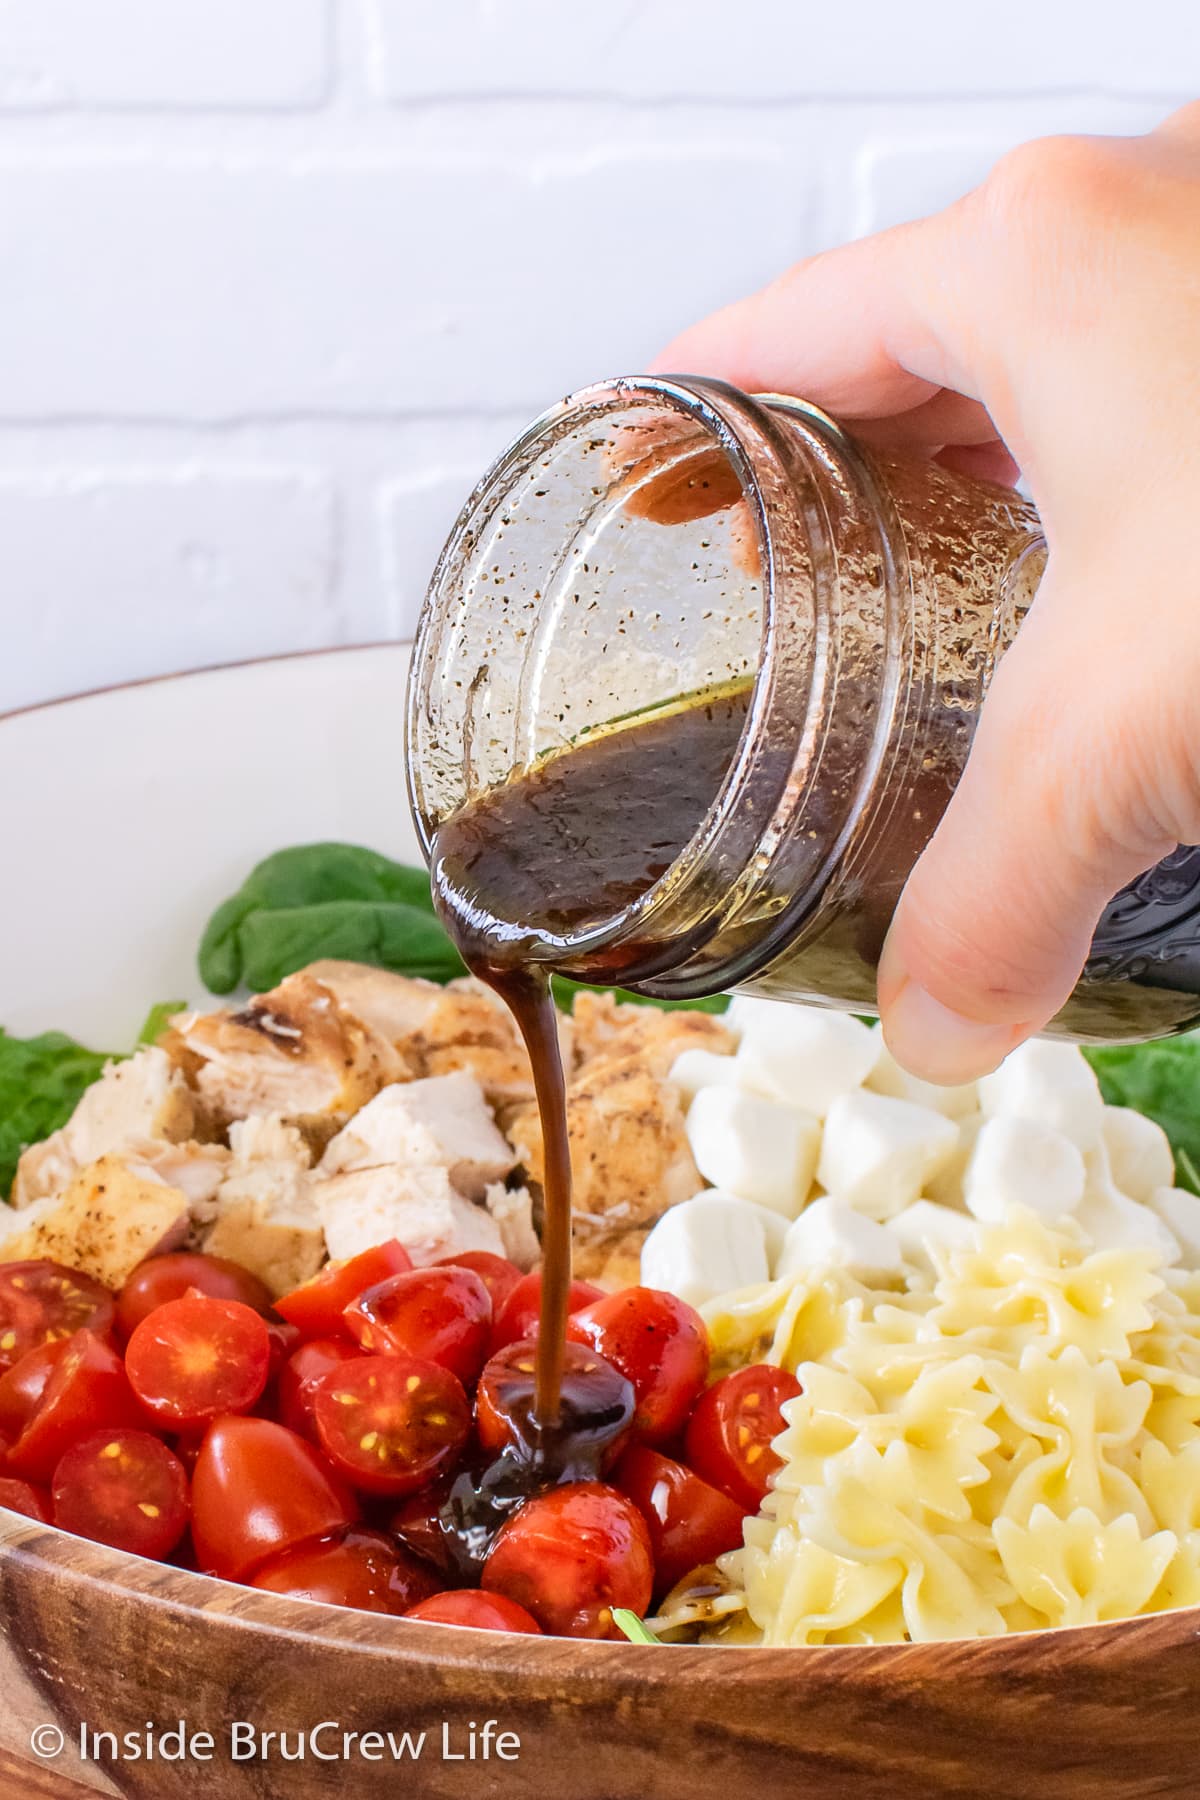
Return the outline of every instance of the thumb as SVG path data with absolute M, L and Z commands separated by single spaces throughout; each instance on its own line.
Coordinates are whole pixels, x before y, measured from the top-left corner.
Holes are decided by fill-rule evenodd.
M 1162 709 L 1145 703 L 1149 684 L 1130 679 L 1127 632 L 1109 679 L 1096 666 L 1095 635 L 1085 662 L 1078 611 L 1066 599 L 1058 611 L 1048 573 L 1034 608 L 992 680 L 965 772 L 938 829 L 910 876 L 897 908 L 879 966 L 878 987 L 885 1041 L 899 1062 L 921 1078 L 950 1085 L 989 1073 L 1023 1039 L 1041 1029 L 1064 1004 L 1080 976 L 1101 912 L 1118 889 L 1180 842 L 1155 818 L 1153 779 L 1137 751 Z

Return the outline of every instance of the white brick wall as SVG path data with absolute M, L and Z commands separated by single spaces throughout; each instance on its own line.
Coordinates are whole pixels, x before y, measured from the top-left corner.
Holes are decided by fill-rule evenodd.
M 974 182 L 1007 145 L 1050 130 L 1139 131 L 1200 88 L 1197 0 L 1010 1 L 1003 14 L 956 0 L 864 0 L 840 9 L 794 0 L 552 0 L 32 0 L 0 1 L 0 708 L 160 670 L 408 632 L 439 542 L 480 469 L 524 419 L 568 386 L 644 362 L 676 327 L 820 246 L 941 204 Z

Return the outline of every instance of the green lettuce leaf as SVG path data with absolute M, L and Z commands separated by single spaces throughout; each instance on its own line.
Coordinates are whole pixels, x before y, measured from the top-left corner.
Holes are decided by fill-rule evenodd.
M 284 849 L 259 862 L 237 892 L 216 909 L 204 932 L 198 958 L 201 977 L 212 993 L 226 994 L 243 985 L 261 989 L 270 987 L 306 963 L 323 956 L 340 957 L 441 980 L 462 972 L 462 965 L 434 918 L 428 873 L 396 863 L 369 848 L 328 841 Z
M 1154 1120 L 1165 1130 L 1177 1160 L 1177 1179 L 1180 1185 L 1193 1186 L 1194 1173 L 1200 1166 L 1200 1034 L 1159 1040 L 1144 1044 L 1085 1048 L 1085 1054 L 1097 1074 L 1105 1103 L 1133 1108 Z
M 68 1121 L 84 1091 L 99 1077 L 111 1056 L 84 1048 L 62 1033 L 48 1032 L 29 1039 L 17 1039 L 0 1027 L 0 1197 L 8 1197 L 20 1154 L 30 1144 L 41 1141 Z
M 154 1046 L 165 1031 L 170 1019 L 177 1013 L 186 1009 L 187 1002 L 179 1000 L 158 1003 L 151 1008 L 137 1038 L 137 1047 Z

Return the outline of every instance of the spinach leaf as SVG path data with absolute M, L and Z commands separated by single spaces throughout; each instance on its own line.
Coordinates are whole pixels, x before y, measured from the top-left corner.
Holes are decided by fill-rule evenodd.
M 341 899 L 285 910 L 252 912 L 242 923 L 238 937 L 242 980 L 255 991 L 267 991 L 293 972 L 323 957 L 366 963 L 406 975 L 444 982 L 465 973 L 465 967 L 440 923 L 432 914 L 405 903 Z
M 1180 1165 L 1179 1173 L 1186 1178 L 1189 1164 L 1193 1170 L 1200 1167 L 1200 1034 L 1160 1040 L 1144 1044 L 1085 1048 L 1085 1054 L 1097 1074 L 1105 1103 L 1137 1109 L 1163 1126 Z
M 180 1000 L 157 1003 L 151 1008 L 137 1038 L 137 1047 L 154 1046 L 163 1034 L 171 1017 L 186 1009 L 187 1002 Z
M 0 1197 L 7 1198 L 22 1149 L 44 1138 L 68 1121 L 84 1091 L 100 1076 L 110 1056 L 84 1048 L 62 1033 L 48 1032 L 26 1040 L 13 1037 L 0 1026 Z
M 681 1010 L 692 1010 L 715 1014 L 726 1012 L 730 1002 L 730 996 L 722 994 L 696 999 L 671 1001 L 619 989 L 606 989 L 554 975 L 552 984 L 556 1001 L 562 1010 L 571 1011 L 576 994 L 583 992 L 610 992 L 618 1002 L 652 1006 L 664 1011 Z
M 320 956 L 348 957 L 409 973 L 425 972 L 432 940 L 427 932 L 416 948 L 417 967 L 410 967 L 404 952 L 404 931 L 411 913 L 432 920 L 433 908 L 427 871 L 406 867 L 364 847 L 333 842 L 290 847 L 271 855 L 254 868 L 238 891 L 217 909 L 204 931 L 198 958 L 201 977 L 212 993 L 227 994 L 242 984 L 263 988 Z M 309 928 L 289 929 L 287 915 L 331 904 L 361 905 L 360 929 L 353 927 L 350 913 L 315 919 Z M 441 964 L 449 971 L 435 977 L 443 980 L 462 970 L 456 956 L 448 951 Z M 407 908 L 382 922 L 374 909 L 381 907 Z M 332 931 L 329 944 L 319 935 L 322 928 Z M 276 971 L 270 981 L 263 978 L 264 969 Z M 249 932 L 250 954 L 244 946 Z

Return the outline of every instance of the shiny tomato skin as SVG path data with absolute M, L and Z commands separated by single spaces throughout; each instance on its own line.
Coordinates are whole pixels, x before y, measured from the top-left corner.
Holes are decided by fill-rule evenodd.
M 542 1278 L 540 1271 L 535 1271 L 521 1278 L 501 1306 L 495 1318 L 490 1347 L 491 1355 L 515 1341 L 535 1338 L 539 1332 Z M 571 1281 L 567 1309 L 572 1315 L 603 1296 L 603 1290 L 586 1281 Z
M 344 1330 L 343 1315 L 345 1309 L 366 1289 L 412 1268 L 411 1258 L 399 1241 L 392 1239 L 343 1261 L 327 1263 L 313 1279 L 288 1293 L 275 1303 L 276 1312 L 299 1328 L 305 1338 L 336 1336 Z
M 772 1365 L 754 1364 L 721 1378 L 700 1397 L 687 1426 L 683 1448 L 688 1466 L 747 1512 L 756 1512 L 769 1490 L 769 1479 L 782 1462 L 769 1445 L 785 1427 L 781 1406 L 801 1393 L 801 1386 L 794 1376 Z
M 255 1571 L 250 1585 L 270 1592 L 371 1612 L 398 1616 L 438 1589 L 440 1577 L 382 1532 L 358 1527 L 331 1538 L 302 1543 L 271 1558 Z
M 525 1608 L 497 1593 L 486 1593 L 481 1590 L 458 1589 L 439 1592 L 409 1608 L 406 1616 L 423 1622 L 492 1631 L 503 1631 L 525 1634 L 541 1634 L 541 1626 Z
M 48 1525 L 54 1522 L 51 1497 L 48 1489 L 16 1478 L 0 1477 L 0 1506 L 28 1517 L 39 1523 Z
M 314 1384 L 313 1407 L 318 1443 L 340 1476 L 364 1493 L 403 1496 L 432 1483 L 456 1463 L 471 1432 L 471 1411 L 462 1385 L 449 1369 L 423 1359 L 391 1355 L 359 1357 L 332 1370 Z
M 571 1442 L 575 1463 L 585 1465 L 590 1472 L 604 1471 L 615 1459 L 627 1437 L 634 1408 L 634 1390 L 628 1379 L 587 1343 L 567 1342 L 564 1347 L 560 1392 L 559 1425 Z M 537 1454 L 541 1439 L 536 1407 L 537 1341 L 520 1339 L 490 1357 L 481 1374 L 475 1396 L 476 1435 L 482 1448 L 496 1454 L 511 1445 L 523 1461 Z
M 0 1265 L 0 1371 L 9 1368 L 31 1350 L 50 1340 L 70 1338 L 78 1330 L 91 1329 L 101 1337 L 112 1328 L 115 1306 L 112 1294 L 96 1280 L 47 1259 L 37 1259 Z
M 264 1283 L 254 1274 L 228 1259 L 192 1252 L 177 1252 L 149 1258 L 135 1268 L 127 1279 L 117 1299 L 116 1319 L 119 1335 L 127 1341 L 137 1327 L 156 1307 L 195 1291 L 215 1299 L 236 1300 L 265 1315 L 272 1309 L 272 1296 Z
M 440 1259 L 434 1267 L 465 1268 L 479 1276 L 489 1291 L 495 1316 L 509 1296 L 523 1278 L 521 1271 L 508 1259 L 488 1251 L 467 1251 Z
M 105 1339 L 86 1329 L 74 1334 L 55 1365 L 40 1402 L 21 1435 L 8 1452 L 9 1472 L 32 1481 L 48 1485 L 63 1454 L 80 1438 L 98 1430 L 145 1429 L 148 1421 L 127 1378 L 120 1358 Z
M 0 1377 L 0 1438 L 12 1442 L 20 1435 L 42 1399 L 54 1368 L 66 1349 L 67 1340 L 53 1340 L 27 1353 Z
M 126 1347 L 126 1368 L 131 1384 L 150 1415 L 164 1430 L 187 1433 L 207 1426 L 214 1418 L 250 1410 L 263 1393 L 270 1369 L 270 1335 L 264 1318 L 242 1302 L 189 1294 L 158 1306 L 136 1327 Z
M 283 1425 L 311 1441 L 316 1442 L 316 1431 L 312 1410 L 312 1398 L 316 1382 L 340 1363 L 355 1360 L 362 1353 L 349 1338 L 316 1338 L 304 1341 L 294 1350 L 281 1369 L 278 1382 L 278 1418 Z
M 571 1637 L 614 1638 L 622 1635 L 612 1619 L 613 1608 L 627 1608 L 643 1616 L 652 1598 L 654 1574 L 650 1537 L 646 1523 L 633 1503 L 615 1489 L 597 1482 L 569 1484 L 528 1500 L 501 1529 L 484 1566 L 481 1587 L 502 1594 L 528 1610 L 546 1633 Z
M 440 1514 L 453 1484 L 453 1477 L 446 1477 L 404 1498 L 388 1518 L 388 1530 L 420 1560 L 440 1571 L 443 1578 L 452 1579 L 454 1575 L 453 1558 L 450 1544 L 440 1525 Z
M 52 1483 L 54 1522 L 59 1528 L 120 1550 L 162 1560 L 174 1551 L 186 1533 L 190 1512 L 189 1484 L 182 1463 L 159 1438 L 144 1431 L 95 1432 L 75 1443 L 59 1461 Z
M 492 1324 L 492 1302 L 484 1281 L 471 1270 L 437 1267 L 407 1271 L 363 1292 L 344 1312 L 345 1327 L 366 1353 L 420 1357 L 449 1369 L 467 1387 L 475 1382 L 487 1356 Z
M 238 1582 L 269 1558 L 305 1540 L 328 1535 L 358 1522 L 359 1507 L 348 1489 L 334 1476 L 315 1447 L 273 1421 L 233 1415 L 213 1422 L 205 1437 L 192 1475 L 192 1536 L 197 1565 L 202 1571 Z
M 570 1318 L 567 1335 L 575 1341 L 588 1343 L 632 1383 L 637 1398 L 632 1433 L 643 1442 L 663 1443 L 674 1437 L 683 1427 L 707 1380 L 710 1357 L 709 1335 L 701 1317 L 690 1305 L 665 1291 L 634 1286 L 603 1297 Z
M 613 1483 L 638 1507 L 648 1527 L 656 1570 L 655 1595 L 660 1598 L 695 1568 L 714 1561 L 720 1555 L 742 1546 L 744 1513 L 741 1507 L 681 1463 L 645 1445 L 634 1444 L 624 1453 L 612 1476 Z

